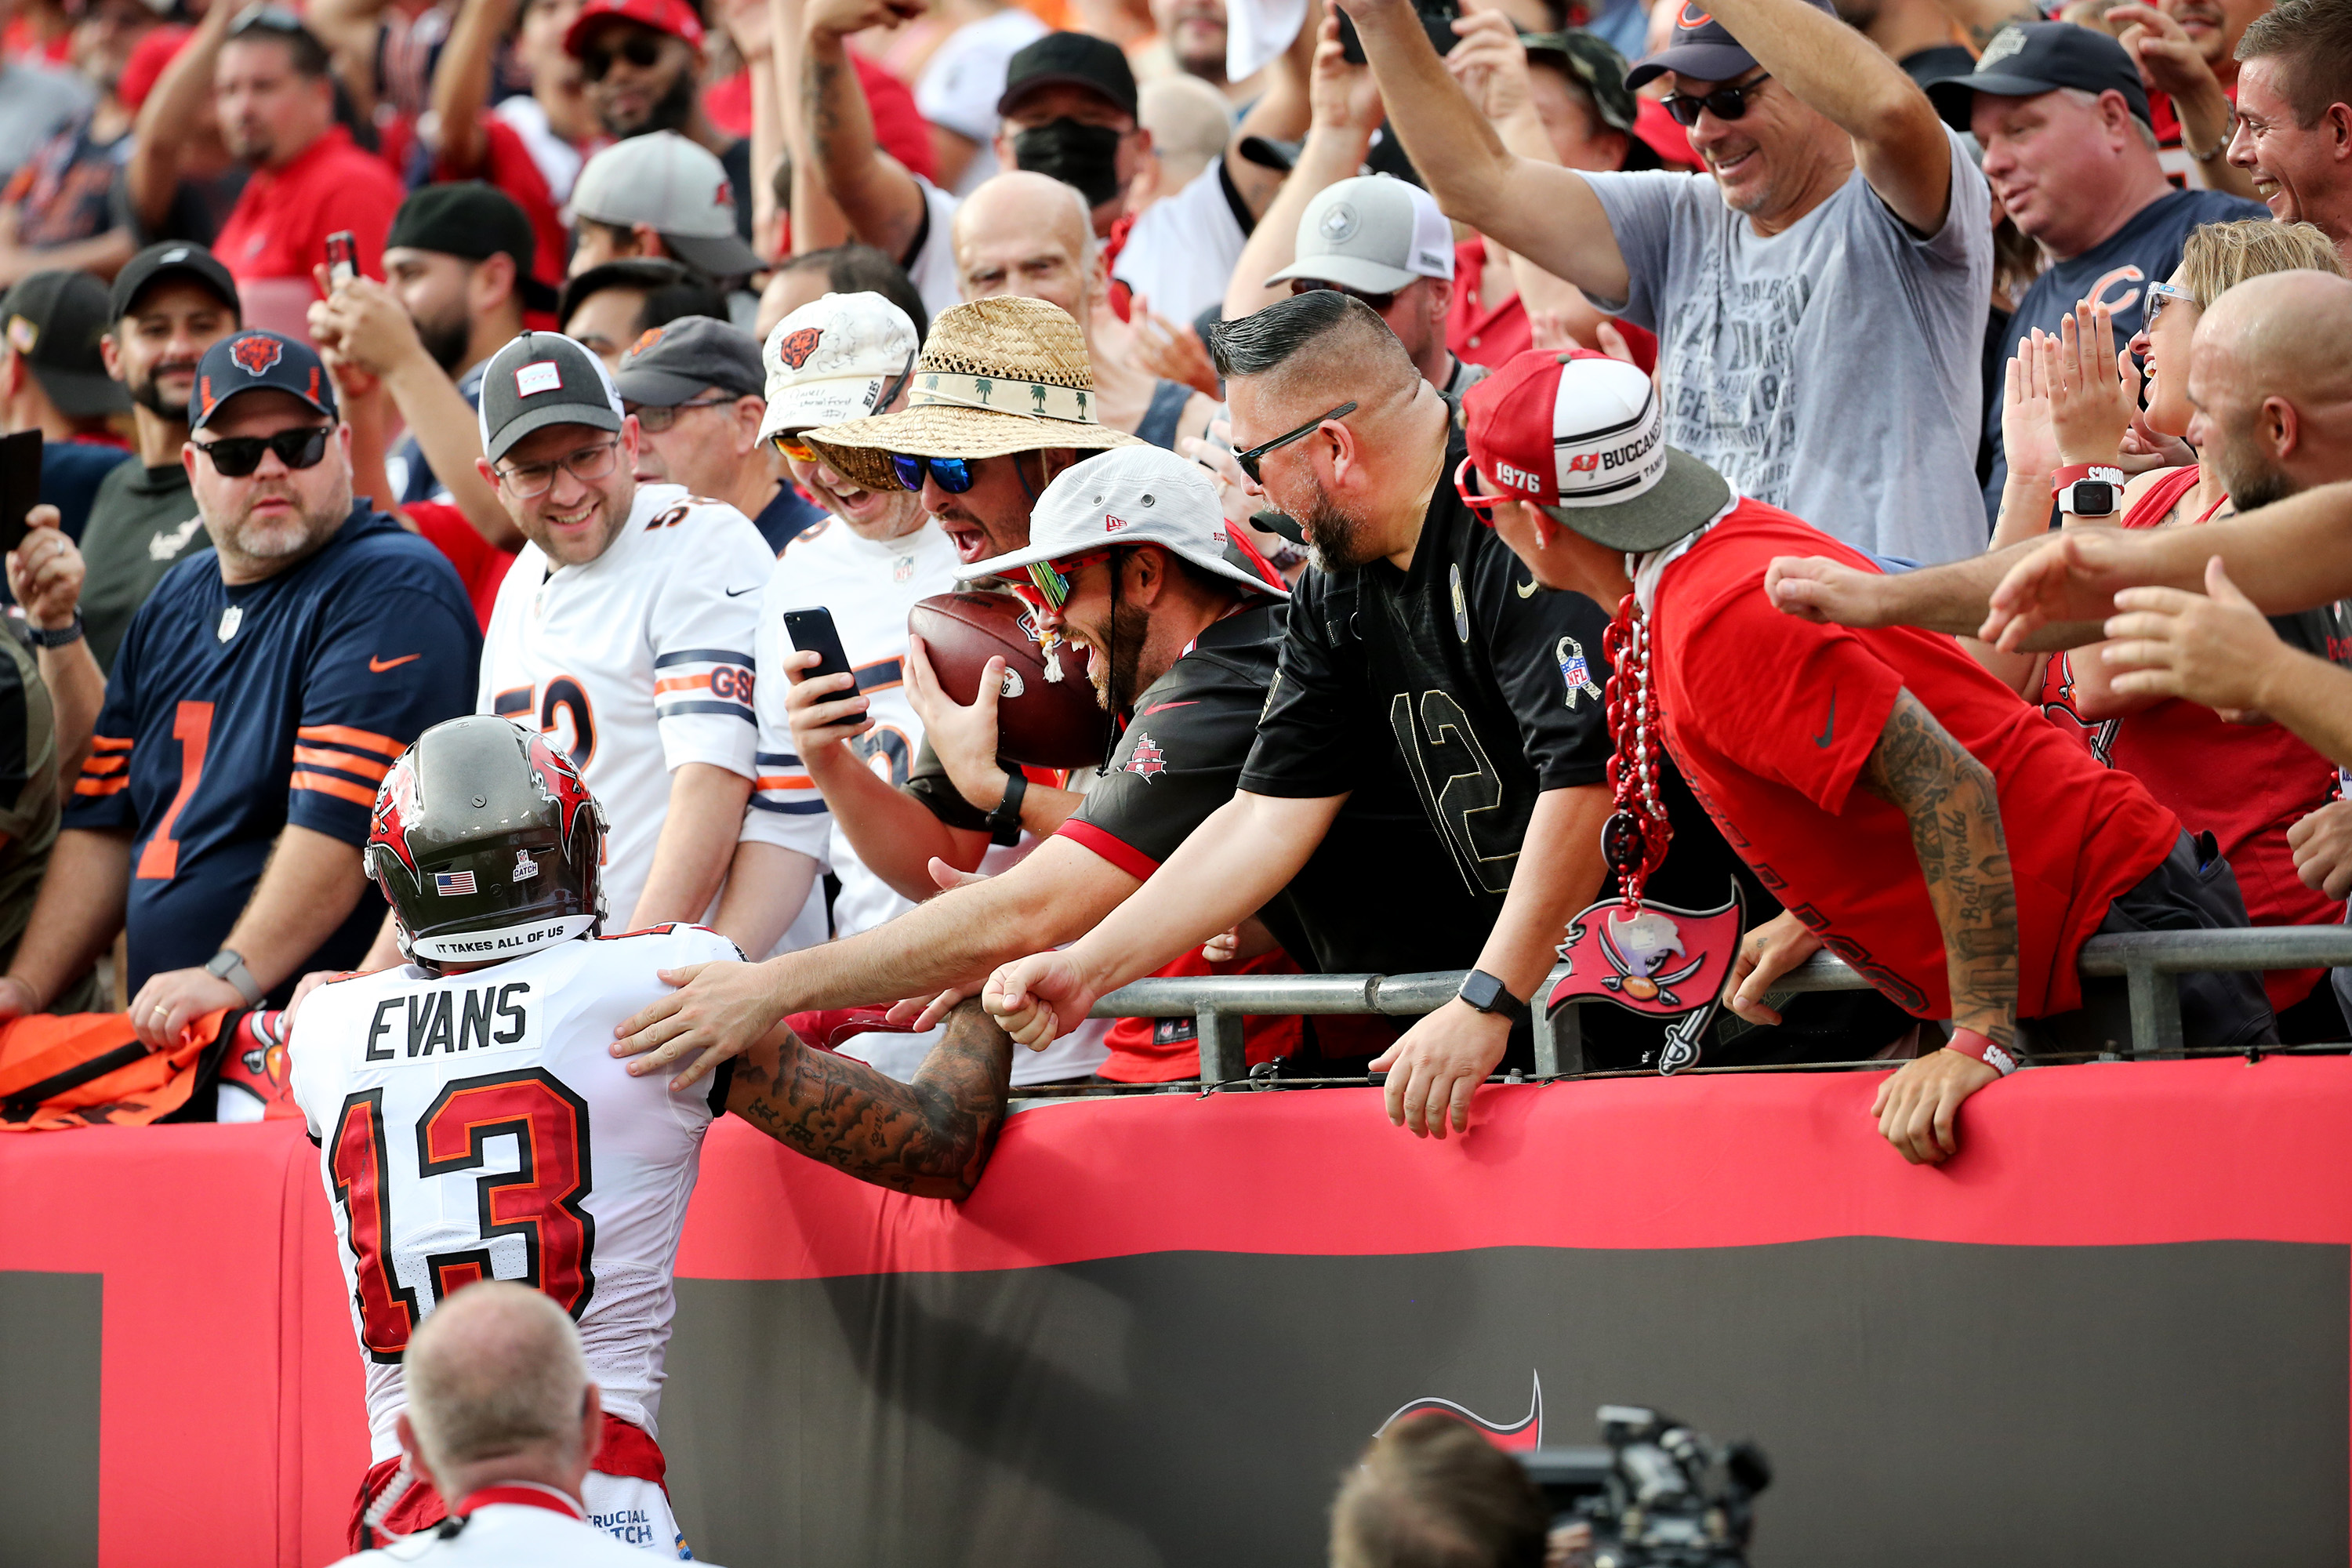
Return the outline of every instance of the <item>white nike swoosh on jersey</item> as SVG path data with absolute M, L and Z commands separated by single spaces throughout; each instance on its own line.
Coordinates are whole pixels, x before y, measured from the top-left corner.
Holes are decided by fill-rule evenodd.
M 203 523 L 200 515 L 185 521 L 176 531 L 159 531 L 152 537 L 148 547 L 151 559 L 156 561 L 170 561 L 184 549 Z

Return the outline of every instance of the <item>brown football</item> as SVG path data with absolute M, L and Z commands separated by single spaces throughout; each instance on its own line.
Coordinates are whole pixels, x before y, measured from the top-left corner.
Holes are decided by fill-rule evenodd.
M 1039 767 L 1073 768 L 1098 763 L 1108 753 L 1110 725 L 1085 673 L 1083 655 L 1066 645 L 1060 650 L 1061 680 L 1046 680 L 1045 651 L 1030 629 L 1027 606 L 1009 594 L 966 592 L 934 595 L 919 601 L 909 612 L 908 631 L 921 638 L 944 692 L 960 704 L 970 705 L 977 695 L 982 669 L 992 656 L 1006 659 L 1003 691 L 999 703 L 1000 754 L 1006 759 Z

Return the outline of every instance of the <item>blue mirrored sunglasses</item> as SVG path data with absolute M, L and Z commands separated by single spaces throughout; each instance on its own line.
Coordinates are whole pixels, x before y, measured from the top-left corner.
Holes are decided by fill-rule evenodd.
M 895 477 L 904 489 L 910 491 L 919 491 L 923 488 L 927 473 L 941 490 L 950 494 L 963 494 L 971 489 L 974 479 L 970 460 L 962 458 L 937 458 L 892 453 L 888 457 Z

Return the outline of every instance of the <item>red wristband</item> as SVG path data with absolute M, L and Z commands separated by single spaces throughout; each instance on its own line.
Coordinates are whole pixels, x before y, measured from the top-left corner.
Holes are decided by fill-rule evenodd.
M 2110 464 L 2074 464 L 2059 468 L 2052 477 L 2053 496 L 2058 496 L 2078 480 L 2090 479 L 2119 486 L 2125 482 L 2125 476 L 2120 468 Z
M 1963 1027 L 1957 1029 L 1944 1047 L 1993 1067 L 2003 1078 L 2015 1071 L 2021 1065 L 2013 1054 L 1980 1032 Z

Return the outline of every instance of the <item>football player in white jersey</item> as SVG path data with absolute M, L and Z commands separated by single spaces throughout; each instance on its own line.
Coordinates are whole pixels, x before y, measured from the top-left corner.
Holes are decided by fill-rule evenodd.
M 1005 1111 L 1010 1043 L 974 1011 L 956 1016 L 914 1081 L 902 1084 L 857 1061 L 807 1048 L 779 1026 L 705 1095 L 673 1094 L 659 1079 L 633 1076 L 610 1053 L 615 1025 L 667 990 L 658 971 L 740 955 L 731 942 L 705 928 L 677 925 L 601 937 L 604 817 L 569 759 L 542 734 L 478 714 L 433 727 L 388 772 L 376 801 L 366 866 L 391 904 L 404 966 L 323 983 L 301 1009 L 290 1047 L 292 1091 L 318 1143 L 363 1357 L 373 1456 L 352 1543 L 359 1550 L 436 1522 L 442 1502 L 400 1464 L 401 1358 L 411 1334 L 449 1292 L 479 1279 L 521 1279 L 552 1297 L 576 1320 L 608 1419 L 583 1498 L 590 1516 L 619 1539 L 669 1553 L 682 1547 L 663 1489 L 656 1415 L 674 1299 L 671 1270 L 704 1133 L 715 1114 L 730 1110 L 789 1147 L 864 1179 L 921 1195 L 962 1197 L 978 1179 Z
M 776 952 L 792 885 L 765 858 L 796 849 L 823 862 L 841 881 L 832 910 L 836 935 L 850 936 L 879 925 L 938 892 L 928 861 L 946 832 L 904 791 L 926 733 L 907 686 L 908 614 L 920 599 L 956 589 L 958 545 L 927 512 L 919 491 L 857 487 L 800 438 L 805 430 L 888 411 L 903 401 L 919 348 L 911 320 L 878 293 L 826 294 L 781 321 L 764 346 L 769 408 L 761 435 L 776 443 L 798 483 L 833 514 L 787 546 L 770 578 L 757 636 L 760 775 L 716 926 L 761 958 Z M 803 748 L 793 731 L 794 684 L 816 656 L 797 652 L 782 619 L 788 609 L 827 608 L 853 671 L 860 722 L 838 726 Z M 1015 1081 L 1024 1086 L 1083 1076 L 1100 1059 L 1103 1026 L 1014 1064 Z M 837 1048 L 904 1078 L 925 1059 L 933 1034 L 851 1034 Z M 958 863 L 992 873 L 1016 864 L 1040 840 L 1024 832 L 1018 843 L 992 847 L 976 833 Z M 908 816 L 929 832 L 907 833 Z

